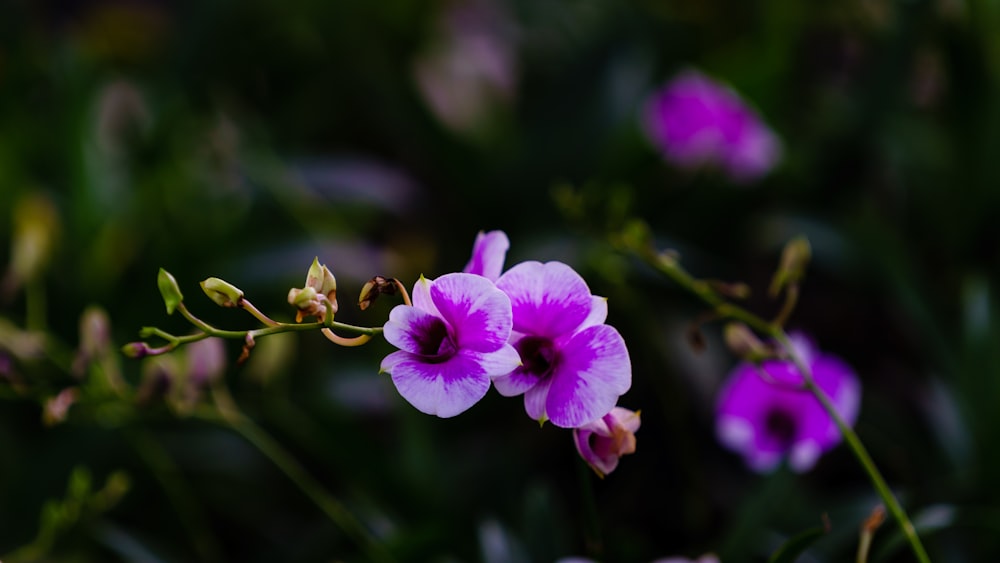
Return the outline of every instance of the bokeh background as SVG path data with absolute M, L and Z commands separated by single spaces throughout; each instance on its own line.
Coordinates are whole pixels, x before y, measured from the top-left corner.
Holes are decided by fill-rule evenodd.
M 234 366 L 241 344 L 228 343 L 226 381 L 239 405 L 370 529 L 398 561 L 546 562 L 569 556 L 624 562 L 716 552 L 724 561 L 763 561 L 783 541 L 828 519 L 831 531 L 810 548 L 801 561 L 853 561 L 860 524 L 879 501 L 847 448 L 836 448 L 808 474 L 755 475 L 713 438 L 713 406 L 718 385 L 735 362 L 712 323 L 702 327 L 708 346 L 696 354 L 685 335 L 704 308 L 693 298 L 608 242 L 630 218 L 647 221 L 661 247 L 676 249 L 695 276 L 744 281 L 756 289 L 747 306 L 767 316 L 778 308 L 765 291 L 784 242 L 799 233 L 810 238 L 814 254 L 800 305 L 790 322 L 856 368 L 865 391 L 857 430 L 917 523 L 935 562 L 1000 560 L 1000 313 L 995 298 L 1000 260 L 1000 5 L 983 0 L 708 1 L 596 0 L 317 1 L 4 0 L 0 5 L 0 262 L 6 269 L 0 306 L 0 553 L 50 561 L 366 561 L 368 556 L 242 436 L 154 400 L 122 407 L 90 380 L 97 371 L 72 366 L 84 310 L 95 305 L 108 313 L 112 354 L 101 361 L 138 389 L 162 367 L 116 354 L 146 324 L 183 334 L 184 320 L 166 315 L 155 282 L 160 266 L 175 274 L 193 312 L 229 329 L 255 327 L 249 315 L 214 307 L 196 283 L 214 275 L 240 286 L 260 309 L 284 321 L 295 316 L 284 300 L 317 255 L 337 275 L 343 321 L 374 327 L 384 322 L 392 300 L 359 311 L 353 296 L 376 273 L 412 282 L 463 268 L 478 230 L 504 229 L 513 241 L 507 264 L 529 259 L 566 261 L 611 301 L 609 321 L 625 336 L 634 364 L 633 387 L 620 404 L 643 412 L 637 452 L 601 481 L 578 459 L 568 432 L 527 419 L 520 401 L 491 394 L 471 410 L 449 421 L 421 415 L 402 400 L 376 367 L 391 347 L 379 338 L 363 348 L 337 348 L 315 332 L 262 340 L 247 365 Z M 641 105 L 666 80 L 689 67 L 699 69 L 738 90 L 783 141 L 783 158 L 771 175 L 737 186 L 715 170 L 681 171 L 668 164 L 643 133 Z M 877 534 L 873 561 L 912 561 L 890 521 Z M 42 405 L 64 388 L 83 389 L 61 423 L 45 424 Z M 128 475 L 92 499 L 78 467 L 90 473 L 94 491 L 118 471 Z M 26 239 L 38 260 L 18 264 Z

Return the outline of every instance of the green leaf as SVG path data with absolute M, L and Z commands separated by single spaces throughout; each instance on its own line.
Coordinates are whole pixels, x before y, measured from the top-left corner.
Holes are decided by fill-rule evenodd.
M 773 553 L 767 563 L 793 563 L 799 555 L 800 555 L 816 541 L 827 533 L 827 529 L 823 527 L 816 527 L 804 531 L 791 538 L 787 541 Z
M 164 301 L 168 314 L 172 314 L 176 308 L 182 301 L 183 297 L 181 292 L 174 277 L 164 269 L 160 268 L 157 281 L 159 289 Z

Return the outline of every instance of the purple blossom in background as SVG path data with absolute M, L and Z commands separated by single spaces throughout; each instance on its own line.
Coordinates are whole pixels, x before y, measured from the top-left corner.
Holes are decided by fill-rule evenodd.
M 507 375 L 495 378 L 492 383 L 503 396 L 525 395 L 525 407 L 529 416 L 540 421 L 550 420 L 558 427 L 575 428 L 606 415 L 615 405 L 619 397 L 631 387 L 631 364 L 624 341 L 615 328 L 604 324 L 607 314 L 607 300 L 592 295 L 584 280 L 568 265 L 558 262 L 543 263 L 532 261 L 519 264 L 502 274 L 495 285 L 509 296 L 513 311 L 513 330 L 510 341 L 520 355 L 521 365 Z
M 716 429 L 719 440 L 727 447 L 741 454 L 752 469 L 761 472 L 771 471 L 786 457 L 791 468 L 799 473 L 811 469 L 822 454 L 841 442 L 841 436 L 834 422 L 814 396 L 800 387 L 802 379 L 794 364 L 788 360 L 768 360 L 758 368 L 747 362 L 739 364 L 731 373 L 721 392 L 718 404 Z M 853 426 L 860 406 L 860 384 L 852 369 L 837 357 L 821 353 L 809 339 L 801 334 L 793 333 L 790 337 L 793 347 L 810 369 L 817 385 L 829 395 L 835 407 L 846 423 Z
M 581 457 L 602 477 L 612 472 L 617 466 L 621 456 L 635 452 L 636 448 L 635 433 L 640 425 L 639 413 L 620 407 L 615 407 L 609 413 L 598 419 L 573 430 L 574 443 Z
M 422 278 L 415 284 L 412 296 L 413 306 L 399 305 L 393 309 L 384 327 L 385 339 L 401 350 L 389 354 L 382 362 L 381 371 L 389 373 L 399 393 L 419 411 L 445 418 L 459 414 L 480 400 L 488 391 L 491 377 L 510 373 L 521 362 L 517 352 L 508 342 L 513 322 L 510 299 L 485 277 L 464 273 L 455 273 L 442 276 L 433 281 Z
M 748 182 L 762 177 L 775 166 L 781 156 L 781 146 L 778 138 L 736 92 L 696 71 L 688 70 L 678 75 L 652 96 L 645 106 L 643 118 L 646 133 L 668 161 L 683 169 L 694 169 L 707 165 L 715 166 L 724 170 L 734 182 Z
M 497 230 L 478 233 L 474 245 L 472 257 L 463 271 L 467 273 L 480 275 L 494 282 L 499 278 L 502 272 L 507 250 L 510 244 L 507 235 L 502 231 Z

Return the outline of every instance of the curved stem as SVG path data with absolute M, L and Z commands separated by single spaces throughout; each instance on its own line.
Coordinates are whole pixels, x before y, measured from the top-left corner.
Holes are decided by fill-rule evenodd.
M 320 331 L 327 339 L 336 344 L 346 347 L 353 347 L 360 346 L 371 340 L 371 336 L 364 334 L 351 338 L 341 337 L 328 328 L 324 328 Z
M 249 300 L 242 298 L 239 302 L 239 306 L 248 312 L 264 324 L 268 326 L 277 326 L 279 323 L 268 317 L 256 308 Z

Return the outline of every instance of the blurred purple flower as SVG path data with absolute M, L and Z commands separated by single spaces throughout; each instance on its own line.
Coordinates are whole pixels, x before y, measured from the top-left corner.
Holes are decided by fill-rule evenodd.
M 615 405 L 619 397 L 631 387 L 631 364 L 623 338 L 613 327 L 604 324 L 607 314 L 607 300 L 592 295 L 584 280 L 568 265 L 558 262 L 543 263 L 530 261 L 515 265 L 496 281 L 496 286 L 510 297 L 513 313 L 513 330 L 510 341 L 520 355 L 521 365 L 507 375 L 495 378 L 492 383 L 503 396 L 525 395 L 525 407 L 529 416 L 540 421 L 550 420 L 558 427 L 575 428 L 606 415 Z
M 466 273 L 452 273 L 430 281 L 422 277 L 413 287 L 412 306 L 400 305 L 392 310 L 384 328 L 385 339 L 401 350 L 389 354 L 381 363 L 381 371 L 390 373 L 394 384 L 401 395 L 421 412 L 445 418 L 454 416 L 466 410 L 481 399 L 488 391 L 491 377 L 510 373 L 520 362 L 517 352 L 507 341 L 511 333 L 512 319 L 510 299 L 488 280 L 480 276 Z
M 635 433 L 640 425 L 639 413 L 620 407 L 615 407 L 607 414 L 600 418 L 573 430 L 574 443 L 581 457 L 602 477 L 612 472 L 617 467 L 620 456 L 633 453 L 636 449 Z
M 834 422 L 814 396 L 801 388 L 802 379 L 794 364 L 788 360 L 768 360 L 758 367 L 746 362 L 740 364 L 731 373 L 721 392 L 718 404 L 716 429 L 719 440 L 727 447 L 741 454 L 752 469 L 761 472 L 771 471 L 786 457 L 791 468 L 800 473 L 812 468 L 821 454 L 837 445 L 842 438 Z M 828 394 L 838 412 L 849 425 L 853 425 L 858 415 L 861 391 L 859 382 L 852 369 L 837 357 L 821 353 L 809 339 L 801 334 L 793 333 L 790 337 L 794 349 L 809 367 L 818 386 Z
M 507 250 L 509 249 L 509 239 L 503 231 L 497 230 L 478 233 L 474 245 L 472 257 L 463 271 L 469 273 L 480 275 L 494 282 L 499 278 L 502 272 Z
M 684 169 L 694 169 L 706 165 L 716 166 L 723 169 L 734 182 L 749 182 L 762 177 L 775 166 L 781 156 L 781 145 L 778 138 L 736 92 L 696 71 L 688 70 L 678 75 L 652 96 L 645 106 L 643 120 L 647 135 L 670 162 Z

